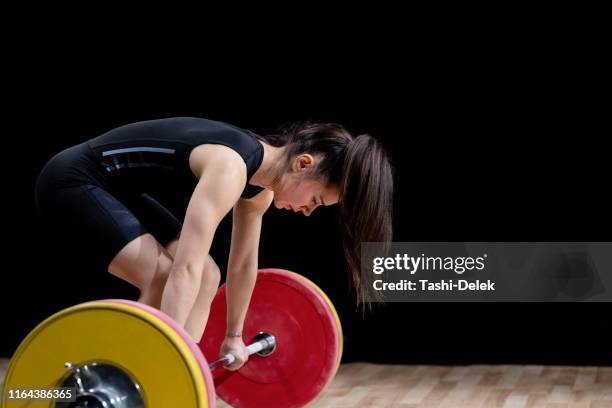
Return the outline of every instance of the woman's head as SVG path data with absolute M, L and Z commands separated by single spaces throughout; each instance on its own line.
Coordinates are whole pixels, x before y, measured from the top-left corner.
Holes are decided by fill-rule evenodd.
M 349 265 L 353 284 L 359 296 L 364 294 L 359 285 L 365 289 L 371 287 L 371 282 L 361 282 L 360 266 L 361 242 L 388 242 L 392 240 L 392 209 L 393 179 L 391 163 L 387 154 L 379 142 L 367 134 L 354 136 L 342 126 L 337 124 L 305 122 L 293 124 L 274 134 L 262 137 L 266 142 L 275 147 L 284 147 L 283 159 L 277 164 L 279 177 L 273 187 L 275 206 L 310 215 L 318 205 L 339 204 L 339 219 L 345 256 Z M 364 300 L 358 296 L 358 301 Z
M 274 205 L 278 208 L 282 208 L 296 212 L 302 212 L 305 216 L 309 216 L 319 205 L 332 205 L 338 203 L 339 199 L 339 190 L 337 186 L 328 184 L 325 179 L 317 178 L 313 178 L 305 174 L 310 166 L 317 166 L 317 159 L 309 155 L 305 157 L 296 158 L 293 163 L 291 171 L 284 174 L 279 182 L 274 189 Z

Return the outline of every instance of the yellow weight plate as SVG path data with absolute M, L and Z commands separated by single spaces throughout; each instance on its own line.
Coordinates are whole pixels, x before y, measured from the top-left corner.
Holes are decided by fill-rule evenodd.
M 5 390 L 13 388 L 43 388 L 57 386 L 68 373 L 63 363 L 69 362 L 76 366 L 91 362 L 110 363 L 126 371 L 141 385 L 147 408 L 185 407 L 208 408 L 208 397 L 204 378 L 198 362 L 181 336 L 161 319 L 134 304 L 122 304 L 105 301 L 97 301 L 77 305 L 59 312 L 45 320 L 30 333 L 18 348 L 8 367 L 4 385 Z M 52 402 L 7 402 L 3 401 L 2 407 L 50 407 Z

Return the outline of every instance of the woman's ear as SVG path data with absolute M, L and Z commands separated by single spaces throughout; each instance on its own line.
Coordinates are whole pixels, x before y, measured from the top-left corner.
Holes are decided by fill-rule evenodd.
M 309 154 L 302 154 L 298 156 L 297 156 L 295 160 L 294 159 L 293 169 L 294 171 L 299 172 L 306 171 L 310 169 L 315 165 L 315 161 L 313 156 Z

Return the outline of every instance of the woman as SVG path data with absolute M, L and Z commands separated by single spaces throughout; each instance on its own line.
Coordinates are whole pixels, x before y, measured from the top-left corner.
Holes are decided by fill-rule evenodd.
M 43 168 L 36 185 L 36 203 L 42 216 L 93 248 L 110 273 L 131 283 L 140 290 L 139 301 L 161 309 L 185 328 L 197 343 L 201 339 L 207 321 L 210 305 L 220 282 L 220 270 L 208 253 L 217 227 L 224 216 L 233 208 L 233 228 L 227 275 L 227 334 L 220 353 L 232 352 L 238 358 L 228 369 L 237 370 L 248 358 L 241 331 L 256 278 L 258 247 L 262 216 L 273 201 L 276 207 L 309 215 L 319 206 L 338 204 L 345 256 L 349 264 L 355 290 L 360 286 L 360 241 L 391 241 L 392 173 L 388 158 L 379 143 L 368 135 L 354 137 L 342 126 L 335 124 L 306 123 L 293 125 L 276 134 L 261 136 L 226 123 L 199 118 L 179 117 L 140 122 L 122 126 L 57 154 Z M 190 195 L 183 225 L 147 193 L 160 187 L 167 190 Z M 151 233 L 140 220 L 153 213 L 155 233 Z

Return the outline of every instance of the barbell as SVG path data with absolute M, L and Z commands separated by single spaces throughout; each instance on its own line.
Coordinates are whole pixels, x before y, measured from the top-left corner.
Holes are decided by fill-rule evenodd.
M 252 357 L 238 370 L 232 371 L 216 368 L 233 363 L 234 356 L 228 354 L 215 359 L 226 334 L 226 302 L 225 285 L 221 286 L 212 302 L 207 327 L 198 346 L 184 329 L 161 311 L 137 302 L 115 299 L 86 302 L 63 310 L 46 319 L 27 335 L 16 351 L 8 366 L 4 383 L 5 395 L 1 407 L 39 407 L 76 408 L 97 407 L 120 408 L 200 408 L 216 406 L 216 394 L 233 407 L 301 407 L 313 400 L 330 382 L 338 369 L 342 353 L 342 329 L 336 310 L 327 296 L 313 282 L 293 272 L 277 269 L 261 269 L 258 273 L 243 329 L 243 338 L 251 340 L 247 348 Z M 6 390 L 36 388 L 71 387 L 77 395 L 71 402 L 20 400 L 6 399 Z

